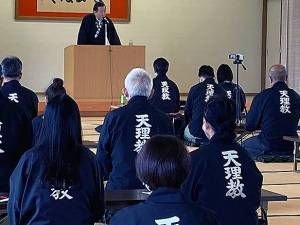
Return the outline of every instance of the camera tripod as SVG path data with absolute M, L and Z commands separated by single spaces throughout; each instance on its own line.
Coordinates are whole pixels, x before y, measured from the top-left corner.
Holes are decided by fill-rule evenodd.
M 242 60 L 237 59 L 232 63 L 236 65 L 236 83 L 235 87 L 236 91 L 235 92 L 236 110 L 236 124 L 239 125 L 240 125 L 242 116 L 241 115 L 242 111 L 241 107 L 241 93 L 239 85 L 239 68 L 241 64 L 244 70 L 247 70 L 245 66 L 244 65 Z

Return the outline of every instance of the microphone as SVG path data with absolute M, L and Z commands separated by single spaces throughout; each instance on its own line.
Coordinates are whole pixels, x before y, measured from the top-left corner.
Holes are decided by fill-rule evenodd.
M 109 22 L 107 18 L 105 17 L 102 18 L 102 19 L 104 23 L 109 24 Z

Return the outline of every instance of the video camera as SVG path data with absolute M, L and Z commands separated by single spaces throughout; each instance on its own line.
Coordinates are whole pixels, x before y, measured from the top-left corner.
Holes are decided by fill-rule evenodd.
M 229 58 L 230 60 L 234 60 L 234 64 L 242 64 L 242 63 L 244 60 L 244 55 L 240 54 L 229 54 Z

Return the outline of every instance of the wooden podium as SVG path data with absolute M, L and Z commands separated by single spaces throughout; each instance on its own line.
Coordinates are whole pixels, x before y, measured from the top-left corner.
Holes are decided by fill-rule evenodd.
M 118 104 L 120 100 L 120 96 L 124 85 L 124 79 L 130 70 L 137 67 L 145 68 L 145 46 L 116 46 L 72 45 L 64 49 L 64 74 L 65 86 L 69 95 L 73 97 L 77 102 L 81 112 L 105 112 L 109 111 L 112 104 Z

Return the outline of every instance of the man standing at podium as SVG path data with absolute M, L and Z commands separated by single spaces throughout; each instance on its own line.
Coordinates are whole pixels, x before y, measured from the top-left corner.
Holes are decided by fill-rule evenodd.
M 103 45 L 107 44 L 114 45 L 121 45 L 121 43 L 113 23 L 106 15 L 106 7 L 103 1 L 99 1 L 94 4 L 93 10 L 93 14 L 89 14 L 84 17 L 82 21 L 78 36 L 77 45 Z

